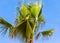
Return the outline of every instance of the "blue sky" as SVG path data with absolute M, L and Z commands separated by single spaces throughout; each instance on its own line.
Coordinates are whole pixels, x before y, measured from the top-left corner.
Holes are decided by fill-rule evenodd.
M 45 18 L 46 22 L 46 23 L 43 28 L 43 29 L 40 30 L 46 30 L 52 28 L 56 29 L 55 30 L 55 31 L 52 37 L 49 38 L 49 40 L 46 40 L 41 37 L 36 41 L 33 42 L 38 43 L 59 43 L 60 41 L 60 37 L 59 39 L 60 35 L 59 33 L 60 29 L 60 0 L 43 0 L 43 14 Z M 17 2 L 20 0 L 0 0 L 0 17 L 4 18 L 5 20 L 14 25 L 14 21 L 16 17 L 16 10 Z M 5 37 L 1 35 L 3 34 L 0 34 L 0 43 L 20 43 L 22 42 L 18 42 L 21 40 L 17 40 L 11 39 L 9 38 L 8 33 L 7 33 Z

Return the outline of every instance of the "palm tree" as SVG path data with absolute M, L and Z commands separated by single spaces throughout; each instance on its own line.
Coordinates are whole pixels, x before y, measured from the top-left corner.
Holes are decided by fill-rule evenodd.
M 19 38 L 21 35 L 22 37 L 26 42 L 27 43 L 33 43 L 33 40 L 34 36 L 37 40 L 40 34 L 43 36 L 51 36 L 53 32 L 53 29 L 40 32 L 37 33 L 37 35 L 35 34 L 39 28 L 38 28 L 40 24 L 44 23 L 45 21 L 42 15 L 42 4 L 37 5 L 39 4 L 31 4 L 27 5 L 23 4 L 22 7 L 18 8 L 18 15 L 15 22 L 17 24 L 14 26 L 2 18 L 0 16 L 0 26 L 2 27 L 0 27 L 2 30 L 4 35 L 9 29 L 9 36 L 12 38 Z M 35 36 L 36 36 L 37 37 L 35 37 Z M 25 43 L 25 42 L 24 41 L 24 43 Z

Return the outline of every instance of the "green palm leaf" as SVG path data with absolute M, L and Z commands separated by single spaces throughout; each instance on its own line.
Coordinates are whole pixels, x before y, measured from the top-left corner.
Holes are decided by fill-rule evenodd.
M 7 30 L 13 27 L 12 25 L 2 18 L 0 18 L 0 27 L 2 25 L 1 31 L 4 35 L 7 31 Z
M 37 17 L 38 17 L 39 13 L 41 12 L 42 4 L 38 5 L 39 4 L 34 4 L 31 9 L 32 16 Z
M 11 24 L 6 21 L 2 18 L 0 18 L 0 24 L 4 25 L 9 28 L 9 27 L 13 26 Z
M 53 34 L 54 30 L 52 29 L 50 30 L 49 30 L 41 32 L 42 34 L 42 36 L 51 36 Z
M 21 14 L 25 17 L 26 15 L 30 14 L 30 12 L 26 6 L 27 5 L 23 5 L 20 9 Z
M 22 23 L 16 27 L 17 29 L 16 30 L 18 34 L 22 34 L 24 37 L 29 38 L 33 32 L 29 22 L 27 21 L 26 21 Z
M 12 36 L 15 32 L 17 36 L 16 37 L 18 36 L 19 38 L 21 34 L 23 37 L 27 37 L 25 36 L 26 32 L 26 23 L 28 22 L 25 21 L 21 23 L 17 25 L 16 25 L 14 33 L 13 32 Z

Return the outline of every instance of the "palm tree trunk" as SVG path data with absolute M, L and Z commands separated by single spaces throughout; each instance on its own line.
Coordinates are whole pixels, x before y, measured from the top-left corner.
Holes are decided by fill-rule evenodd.
M 30 39 L 30 43 L 33 43 L 33 39 Z
M 28 43 L 33 43 L 33 38 L 31 36 L 29 40 L 28 38 Z

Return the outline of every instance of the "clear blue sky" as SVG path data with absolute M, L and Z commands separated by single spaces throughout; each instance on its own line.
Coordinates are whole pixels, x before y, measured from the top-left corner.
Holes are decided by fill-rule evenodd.
M 59 34 L 60 28 L 60 0 L 43 0 L 43 14 L 45 18 L 46 22 L 45 27 L 44 25 L 43 29 L 40 30 L 46 30 L 52 28 L 56 29 L 55 30 L 55 31 L 52 37 L 49 38 L 49 40 L 46 40 L 42 38 L 40 38 L 36 41 L 33 42 L 38 43 L 59 43 L 60 41 L 60 32 Z M 9 23 L 14 24 L 14 22 L 16 15 L 16 10 L 17 2 L 20 0 L 0 0 L 0 17 L 1 17 L 8 21 Z M 18 41 L 21 41 L 19 40 L 10 39 L 8 36 L 8 32 L 4 38 L 1 33 L 0 36 L 0 43 L 22 43 Z

